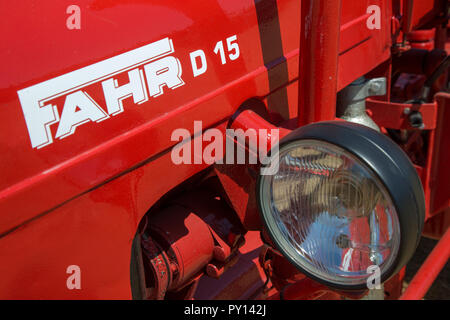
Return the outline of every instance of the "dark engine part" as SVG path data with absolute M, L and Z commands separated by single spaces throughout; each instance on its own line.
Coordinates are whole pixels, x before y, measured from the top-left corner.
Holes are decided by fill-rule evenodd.
M 214 278 L 220 277 L 224 270 L 233 264 L 233 257 L 244 240 L 244 232 L 238 221 L 234 219 L 233 212 L 221 197 L 210 191 L 201 190 L 189 193 L 171 202 L 170 206 L 148 216 L 142 235 L 142 243 L 141 243 L 146 282 L 146 299 L 162 299 L 166 298 L 181 299 L 189 298 L 194 293 L 196 281 L 205 274 Z

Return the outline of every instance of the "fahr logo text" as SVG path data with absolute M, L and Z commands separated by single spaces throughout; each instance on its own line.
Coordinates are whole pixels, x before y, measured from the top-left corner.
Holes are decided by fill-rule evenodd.
M 120 113 L 123 112 L 122 99 L 132 97 L 135 104 L 141 104 L 148 101 L 149 97 L 156 97 L 163 94 L 164 86 L 174 89 L 183 85 L 181 64 L 179 60 L 171 55 L 174 51 L 172 39 L 166 38 L 108 59 L 18 91 L 20 101 L 33 148 L 41 148 L 52 143 L 53 138 L 50 126 L 59 122 L 54 138 L 62 139 L 74 133 L 77 127 L 89 121 L 100 122 Z M 100 107 L 84 89 L 94 83 L 100 83 L 103 90 L 106 107 L 106 110 Z M 114 77 L 123 73 L 127 73 L 129 82 L 120 86 Z M 63 106 L 61 114 L 59 114 L 55 99 L 63 97 L 59 100 Z

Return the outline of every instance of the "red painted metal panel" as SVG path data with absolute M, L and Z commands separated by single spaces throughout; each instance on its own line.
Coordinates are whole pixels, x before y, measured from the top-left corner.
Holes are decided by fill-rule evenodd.
M 304 0 L 302 3 L 302 18 L 301 23 L 302 27 L 300 41 L 301 52 L 299 66 L 299 99 L 298 126 L 306 125 L 306 124 L 323 120 L 331 120 L 335 118 L 337 85 L 338 57 L 340 28 L 341 6 L 341 1 Z
M 364 75 L 385 61 L 390 58 L 391 35 L 392 1 L 385 0 L 369 1 L 368 0 L 360 1 L 342 0 L 342 21 L 340 43 L 338 78 L 338 90 L 340 90 L 356 79 Z M 367 19 L 371 16 L 367 12 L 367 8 L 372 5 L 378 5 L 380 8 L 380 29 L 374 29 L 368 30 L 367 25 Z
M 3 215 L 0 224 L 1 233 L 77 195 L 166 150 L 174 144 L 169 137 L 175 128 L 186 128 L 192 131 L 192 121 L 201 119 L 205 128 L 228 118 L 248 96 L 262 96 L 267 89 L 266 70 L 262 65 L 260 43 L 253 0 L 231 4 L 213 2 L 208 8 L 208 16 L 203 15 L 203 5 L 183 4 L 177 1 L 149 2 L 110 1 L 101 5 L 94 1 L 85 1 L 80 4 L 84 16 L 86 28 L 72 33 L 59 23 L 65 16 L 65 8 L 62 3 L 57 5 L 39 3 L 39 10 L 47 13 L 44 18 L 38 14 L 30 23 L 19 26 L 17 34 L 5 33 L 5 40 L 11 47 L 1 50 L 1 57 L 3 74 L 1 119 L 6 125 L 0 134 L 2 157 L 0 189 L 0 211 Z M 181 62 L 185 85 L 138 106 L 130 99 L 123 100 L 125 112 L 98 124 L 91 122 L 77 128 L 75 134 L 61 140 L 56 139 L 51 145 L 36 150 L 31 147 L 17 94 L 17 90 L 132 49 L 159 39 L 168 35 L 173 39 L 175 55 Z M 219 57 L 213 53 L 214 46 L 218 40 L 224 40 L 232 34 L 237 34 L 241 52 L 241 59 L 222 65 Z M 208 70 L 203 77 L 194 78 L 190 67 L 189 52 L 202 48 L 208 55 Z M 37 7 L 23 4 L 23 8 L 10 8 L 5 2 L 1 11 L 21 12 L 23 16 L 32 16 Z M 105 103 L 101 86 L 94 86 L 87 89 L 92 98 L 103 107 Z M 33 39 L 22 45 L 17 44 L 13 38 L 27 38 L 26 34 L 33 35 Z M 37 53 L 43 60 L 38 64 L 24 65 L 24 61 L 31 62 Z M 2 21 L 14 26 L 17 20 L 10 16 L 12 21 Z M 204 111 L 218 105 L 214 113 Z M 50 128 L 55 135 L 57 125 Z M 159 17 L 156 21 L 147 17 Z M 172 23 L 162 23 L 166 20 Z
M 176 1 L 84 1 L 78 2 L 83 17 L 81 30 L 69 31 L 65 26 L 67 2 L 45 3 L 38 1 L 0 3 L 1 12 L 20 12 L 20 17 L 12 14 L 0 22 L 3 40 L 0 55 L 3 70 L 0 85 L 2 130 L 0 134 L 1 161 L 0 170 L 0 254 L 3 258 L 0 269 L 10 277 L 0 284 L 0 297 L 6 298 L 130 298 L 129 265 L 132 239 L 138 223 L 146 211 L 164 194 L 194 174 L 204 169 L 206 165 L 174 165 L 170 159 L 171 133 L 175 128 L 185 128 L 193 132 L 193 120 L 202 120 L 205 128 L 225 121 L 248 97 L 265 95 L 268 91 L 267 70 L 263 64 L 257 18 L 254 1 L 211 1 L 206 10 L 203 3 L 187 3 Z M 74 134 L 40 149 L 32 148 L 16 91 L 151 43 L 168 36 L 173 40 L 174 54 L 181 62 L 185 85 L 138 106 L 130 99 L 124 100 L 124 112 L 101 123 L 91 122 L 77 128 Z M 237 35 L 241 57 L 222 66 L 220 57 L 214 54 L 214 46 L 233 34 Z M 207 54 L 208 72 L 194 79 L 190 64 L 189 53 L 202 48 Z M 72 263 L 80 265 L 83 275 L 82 291 L 67 290 L 65 268 Z M 105 103 L 101 86 L 95 84 L 86 89 L 92 98 L 103 108 Z M 119 76 L 119 84 L 126 83 L 126 77 Z M 54 136 L 58 125 L 50 127 Z M 56 101 L 61 115 L 60 101 Z M 290 7 L 284 6 L 284 15 Z

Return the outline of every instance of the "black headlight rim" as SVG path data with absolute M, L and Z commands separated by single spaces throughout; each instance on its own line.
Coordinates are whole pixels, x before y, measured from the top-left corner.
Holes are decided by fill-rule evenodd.
M 398 253 L 392 265 L 381 276 L 382 283 L 399 272 L 412 256 L 420 240 L 425 216 L 425 202 L 423 188 L 419 177 L 411 161 L 401 148 L 390 139 L 377 131 L 362 125 L 344 121 L 325 121 L 308 125 L 295 130 L 281 140 L 279 144 L 279 151 L 285 145 L 298 140 L 313 140 L 326 142 L 341 148 L 347 151 L 367 165 L 378 178 L 390 195 L 397 213 L 400 226 L 400 243 Z M 324 280 L 312 274 L 300 266 L 296 260 L 279 244 L 279 240 L 274 237 L 273 226 L 270 226 L 264 214 L 261 205 L 261 176 L 259 175 L 257 181 L 257 202 L 261 218 L 269 236 L 276 247 L 289 261 L 301 271 L 313 279 L 330 287 L 340 290 L 362 290 L 367 289 L 366 284 L 354 285 L 341 285 Z M 387 173 L 393 168 L 400 174 L 395 176 Z M 412 210 L 416 219 L 410 219 Z

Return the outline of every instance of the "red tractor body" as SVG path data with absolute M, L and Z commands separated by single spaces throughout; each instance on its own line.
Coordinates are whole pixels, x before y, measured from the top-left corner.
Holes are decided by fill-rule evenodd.
M 289 130 L 308 123 L 336 119 L 336 93 L 360 77 L 386 77 L 388 90 L 384 96 L 367 99 L 368 113 L 383 130 L 413 130 L 403 115 L 407 102 L 448 51 L 445 1 L 341 0 L 318 14 L 304 10 L 309 1 L 279 0 L 202 1 L 92 0 L 78 1 L 81 18 L 80 29 L 69 29 L 67 25 L 69 1 L 51 2 L 30 0 L 19 2 L 2 2 L 0 65 L 2 72 L 0 79 L 0 178 L 0 299 L 101 299 L 158 298 L 239 299 L 276 297 L 281 287 L 307 279 L 278 257 L 265 260 L 267 247 L 260 239 L 261 224 L 253 195 L 254 180 L 245 166 L 219 165 L 194 160 L 208 144 L 202 136 L 205 130 L 215 128 L 223 133 L 241 105 L 263 104 L 266 121 Z M 415 164 L 423 184 L 427 208 L 424 234 L 439 239 L 450 224 L 449 149 L 450 94 L 441 92 L 423 106 L 422 113 L 426 134 L 401 145 Z M 161 246 L 142 250 L 141 231 L 151 223 L 157 235 L 163 229 L 171 234 L 157 239 L 157 243 L 168 243 L 179 256 L 170 258 L 177 263 L 157 267 L 154 258 L 169 255 Z M 171 154 L 178 141 L 171 136 L 177 128 L 185 128 L 193 140 L 193 164 L 174 164 Z M 308 281 L 290 290 L 291 298 L 339 298 L 342 294 Z M 75 264 L 81 269 L 81 289 L 69 290 L 67 267 Z M 366 26 L 373 15 L 367 8 L 376 4 L 380 9 L 379 28 L 370 29 Z M 384 284 L 398 298 L 402 272 Z M 185 221 L 185 228 L 178 229 L 174 220 Z M 448 258 L 448 239 L 441 249 Z M 207 178 L 215 179 L 214 187 L 208 187 Z M 210 194 L 216 188 L 224 191 L 223 195 Z M 193 124 L 201 120 L 200 133 Z M 171 280 L 163 280 L 164 274 L 173 276 Z M 216 198 L 225 203 L 218 204 L 211 200 Z

